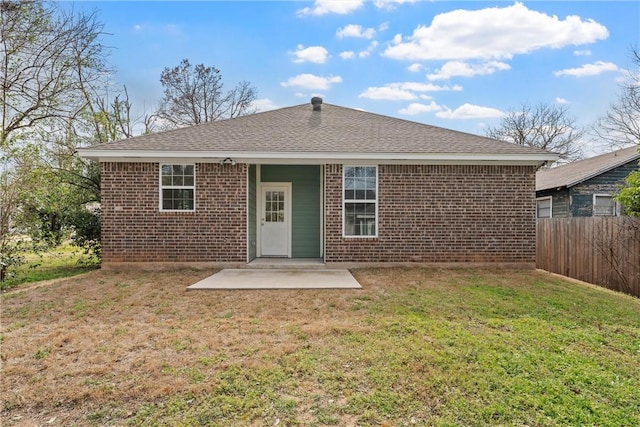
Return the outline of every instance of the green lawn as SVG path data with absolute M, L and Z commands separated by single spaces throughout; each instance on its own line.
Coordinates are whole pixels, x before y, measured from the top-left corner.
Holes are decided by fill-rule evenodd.
M 5 290 L 22 284 L 40 281 L 72 276 L 90 271 L 94 269 L 98 268 L 98 264 L 83 253 L 83 249 L 68 244 L 64 244 L 49 251 L 38 254 L 30 252 L 23 255 L 25 262 L 17 267 L 10 269 L 12 276 L 0 284 L 0 289 Z
M 154 273 L 99 271 L 52 286 L 5 295 L 2 302 L 3 419 L 10 425 L 43 424 L 55 417 L 57 423 L 77 425 L 184 426 L 196 425 L 219 426 L 483 426 L 487 425 L 548 426 L 640 426 L 640 300 L 533 271 L 444 270 L 395 268 L 354 270 L 363 290 L 185 291 L 185 287 L 209 273 L 190 271 Z

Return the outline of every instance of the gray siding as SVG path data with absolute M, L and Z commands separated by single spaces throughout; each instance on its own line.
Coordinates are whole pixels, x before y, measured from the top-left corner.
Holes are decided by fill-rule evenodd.
M 593 194 L 608 194 L 615 195 L 624 184 L 627 176 L 633 171 L 639 169 L 638 161 L 634 160 L 569 188 L 552 189 L 536 192 L 536 198 L 541 197 L 552 196 L 552 216 L 557 218 L 568 217 L 587 217 L 593 215 Z
M 615 194 L 624 185 L 625 179 L 632 171 L 638 169 L 638 161 L 632 161 L 618 167 L 574 186 L 569 189 L 569 194 L 571 198 L 571 216 L 578 217 L 593 216 L 593 194 Z
M 569 206 L 570 202 L 569 193 L 568 189 L 564 188 L 559 189 L 561 190 L 550 190 L 540 191 L 536 193 L 536 198 L 552 196 L 552 217 L 557 218 L 569 217 Z
M 569 216 L 569 212 L 570 198 L 568 189 L 565 188 L 553 194 L 552 201 L 552 217 L 556 217 L 561 218 Z

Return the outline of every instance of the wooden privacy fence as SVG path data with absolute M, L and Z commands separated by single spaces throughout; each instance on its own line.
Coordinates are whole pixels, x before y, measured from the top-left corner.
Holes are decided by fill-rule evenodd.
M 629 217 L 576 217 L 572 218 L 546 218 L 537 220 L 537 237 L 536 264 L 537 268 L 567 276 L 640 297 L 640 219 Z

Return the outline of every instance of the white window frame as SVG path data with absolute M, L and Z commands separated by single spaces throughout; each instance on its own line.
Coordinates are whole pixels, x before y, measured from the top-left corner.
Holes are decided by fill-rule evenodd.
M 196 163 L 161 163 L 159 169 L 159 210 L 162 212 L 195 212 L 196 204 Z M 189 186 L 184 185 L 180 186 L 167 185 L 163 185 L 162 180 L 162 172 L 163 166 L 169 166 L 173 167 L 174 165 L 183 166 L 193 166 L 193 174 L 194 180 L 193 185 Z M 189 189 L 193 190 L 193 209 L 163 209 L 163 189 Z
M 352 239 L 364 238 L 369 239 L 377 238 L 379 231 L 379 215 L 378 211 L 379 191 L 379 178 L 378 165 L 372 165 L 368 164 L 366 165 L 343 165 L 342 172 L 342 186 L 341 190 L 342 206 L 342 234 L 343 238 Z M 347 168 L 364 168 L 367 167 L 375 168 L 375 181 L 376 179 L 375 192 L 376 197 L 375 200 L 347 199 L 345 197 L 345 175 Z M 372 235 L 346 235 L 346 212 L 345 207 L 347 203 L 373 203 L 375 212 L 375 233 Z
M 613 198 L 614 196 L 613 194 L 605 193 L 596 193 L 598 194 L 593 194 L 592 205 L 592 216 L 619 216 L 620 212 L 619 205 L 617 201 Z M 611 199 L 613 201 L 614 205 L 614 210 L 613 214 L 609 215 L 607 214 L 605 215 L 596 213 L 596 199 L 599 197 L 607 197 Z
M 553 200 L 552 196 L 546 196 L 544 197 L 540 197 L 535 199 L 536 201 L 536 218 L 552 218 L 553 216 Z M 539 201 L 543 201 L 545 200 L 549 200 L 549 216 L 547 217 L 540 217 L 539 214 L 538 203 Z

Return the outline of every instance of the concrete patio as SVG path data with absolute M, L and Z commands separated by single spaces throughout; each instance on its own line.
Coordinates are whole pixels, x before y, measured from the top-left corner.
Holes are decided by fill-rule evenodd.
M 342 269 L 253 269 L 224 269 L 188 287 L 187 290 L 219 290 L 242 289 L 361 289 L 360 285 L 347 269 Z

